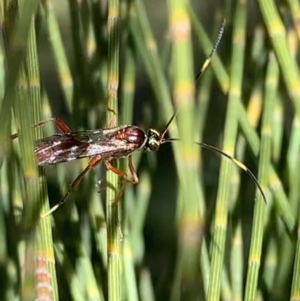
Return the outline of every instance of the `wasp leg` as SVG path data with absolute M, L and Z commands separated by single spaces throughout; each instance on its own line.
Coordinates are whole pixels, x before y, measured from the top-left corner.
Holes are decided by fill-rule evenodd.
M 63 198 L 53 207 L 47 212 L 41 215 L 42 218 L 47 216 L 51 214 L 59 207 L 65 202 L 68 196 L 71 192 L 80 182 L 88 171 L 92 169 L 97 165 L 99 164 L 102 158 L 100 157 L 102 156 L 95 156 L 91 158 L 86 167 L 77 177 L 71 184 L 67 192 Z
M 128 175 L 126 173 L 119 169 L 111 165 L 111 164 L 108 160 L 104 160 L 104 163 L 107 169 L 111 171 L 122 178 L 128 183 L 133 184 L 137 184 L 139 181 L 136 173 L 132 163 L 132 156 L 129 156 L 128 159 L 128 164 L 132 178 L 133 179 L 128 179 Z
M 54 117 L 47 120 L 36 123 L 31 127 L 36 128 L 45 124 L 49 122 L 54 122 L 56 126 L 62 133 L 66 134 L 71 133 L 71 131 L 67 125 L 62 121 L 58 118 Z M 18 137 L 18 133 L 14 133 L 16 134 L 12 134 L 10 137 L 12 140 L 17 138 Z
M 56 126 L 62 133 L 66 134 L 71 133 L 71 131 L 69 127 L 61 120 L 58 118 L 54 117 L 47 120 L 39 122 L 33 125 L 33 128 L 35 128 L 43 125 L 49 122 L 54 122 Z
M 139 180 L 134 167 L 132 161 L 132 156 L 129 156 L 128 159 L 128 163 L 129 169 L 131 173 L 132 179 L 133 179 L 132 184 L 136 184 L 140 181 Z
M 123 179 L 123 182 L 121 188 L 118 193 L 115 200 L 117 202 L 119 201 L 123 194 L 127 184 L 137 184 L 139 181 L 135 170 L 132 161 L 132 156 L 129 156 L 128 159 L 128 164 L 132 179 L 128 179 L 128 175 L 126 173 L 119 169 L 111 165 L 109 161 L 107 160 L 104 161 L 105 164 L 107 169 L 113 172 L 119 176 Z

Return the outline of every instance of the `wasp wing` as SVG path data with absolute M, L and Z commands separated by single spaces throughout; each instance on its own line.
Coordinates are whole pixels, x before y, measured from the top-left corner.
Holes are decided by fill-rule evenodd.
M 117 128 L 92 130 L 58 134 L 43 138 L 36 141 L 35 154 L 38 161 L 38 165 L 41 166 L 68 162 L 86 157 L 90 157 L 96 155 L 100 155 L 104 158 L 112 157 L 121 157 L 128 148 L 128 144 L 124 141 L 115 138 L 115 135 L 122 127 Z

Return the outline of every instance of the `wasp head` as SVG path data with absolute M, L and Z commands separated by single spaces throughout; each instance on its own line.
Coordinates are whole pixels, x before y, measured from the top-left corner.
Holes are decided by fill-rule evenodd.
M 174 113 L 170 119 L 165 127 L 164 131 L 161 133 L 154 129 L 149 129 L 147 132 L 147 140 L 144 147 L 147 150 L 152 152 L 157 151 L 160 145 L 165 143 L 173 141 L 178 139 L 165 139 L 164 137 L 167 132 L 170 125 L 176 115 L 176 113 Z
M 160 133 L 157 130 L 153 129 L 149 129 L 147 132 L 147 141 L 145 145 L 145 149 L 148 151 L 154 152 L 157 151 L 161 143 L 162 137 Z

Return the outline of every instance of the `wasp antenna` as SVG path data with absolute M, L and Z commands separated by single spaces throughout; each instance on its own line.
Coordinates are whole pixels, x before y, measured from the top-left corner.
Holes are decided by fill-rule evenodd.
M 167 139 L 162 139 L 161 144 L 168 143 L 170 143 L 174 141 L 180 141 L 180 139 L 178 138 L 169 138 Z
M 226 19 L 224 18 L 220 29 L 218 34 L 217 39 L 213 48 L 205 61 L 202 66 L 199 72 L 196 77 L 196 81 L 198 81 L 198 80 L 209 65 L 211 61 L 211 59 L 213 55 L 217 49 L 219 45 L 221 40 L 224 33 L 226 23 Z
M 267 204 L 266 196 L 265 195 L 262 188 L 259 183 L 257 179 L 250 169 L 245 165 L 241 162 L 228 154 L 213 146 L 208 144 L 199 142 L 194 142 L 197 144 L 201 147 L 219 154 L 224 156 L 230 160 L 234 163 L 248 175 L 252 181 L 256 186 L 259 190 L 262 195 L 263 198 L 265 203 Z M 170 142 L 179 141 L 181 140 L 178 138 L 167 138 L 169 139 L 165 139 L 160 143 L 162 144 Z
M 42 214 L 41 213 L 41 218 L 44 218 L 50 215 L 60 207 L 61 203 L 57 203 L 59 204 L 54 205 L 50 210 Z
M 164 130 L 161 135 L 161 139 L 163 139 L 165 135 L 168 130 L 170 125 L 176 116 L 178 112 L 175 112 L 170 119 L 166 125 Z M 166 140 L 163 141 L 167 142 Z
M 228 158 L 247 174 L 253 182 L 257 187 L 261 193 L 265 203 L 267 204 L 266 196 L 265 195 L 262 188 L 259 183 L 256 177 L 255 176 L 248 167 L 241 162 L 236 159 L 228 154 L 215 147 L 204 143 L 199 142 L 195 143 L 197 144 L 203 148 L 213 151 L 222 155 Z

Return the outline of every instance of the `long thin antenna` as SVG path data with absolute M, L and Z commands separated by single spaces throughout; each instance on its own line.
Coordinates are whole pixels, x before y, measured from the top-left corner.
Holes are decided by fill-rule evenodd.
M 207 68 L 209 65 L 211 61 L 212 57 L 217 49 L 219 45 L 221 40 L 224 33 L 226 23 L 226 19 L 223 19 L 223 21 L 217 37 L 217 39 L 213 48 L 207 58 L 204 62 L 199 72 L 196 77 L 196 82 L 197 82 L 203 73 Z
M 197 144 L 201 147 L 219 154 L 223 156 L 224 156 L 230 160 L 246 173 L 259 190 L 262 195 L 263 198 L 265 203 L 267 203 L 266 197 L 261 186 L 260 185 L 257 179 L 250 169 L 245 165 L 241 162 L 230 155 L 211 145 L 205 143 L 199 142 L 194 142 Z M 219 44 L 221 40 L 225 29 L 226 21 L 224 18 L 220 29 L 218 35 L 217 39 L 214 46 L 209 55 L 203 64 L 198 75 L 197 74 L 196 81 L 197 81 L 209 65 L 211 61 L 213 55 L 217 49 Z M 180 141 L 180 139 L 176 138 L 170 138 L 164 139 L 164 136 L 166 133 L 170 124 L 173 120 L 177 114 L 177 112 L 173 114 L 173 115 L 167 124 L 161 136 L 161 139 L 160 144 L 164 144 L 164 143 L 176 141 Z
M 176 116 L 177 114 L 177 112 L 175 112 L 170 119 L 166 125 L 165 128 L 160 137 L 161 137 L 162 140 L 165 140 L 163 139 L 166 133 L 167 132 L 170 125 Z
M 245 165 L 241 162 L 230 155 L 222 151 L 216 147 L 205 143 L 199 142 L 194 142 L 197 144 L 201 147 L 219 154 L 224 156 L 230 160 L 234 163 L 248 175 L 249 177 L 259 190 L 262 195 L 263 198 L 265 203 L 267 204 L 266 196 L 265 195 L 262 188 L 259 183 L 257 179 L 250 169 Z M 177 138 L 169 138 L 161 141 L 161 145 L 168 142 L 179 141 L 181 140 Z
M 236 164 L 239 168 L 243 170 L 250 178 L 260 191 L 264 200 L 265 203 L 267 204 L 266 196 L 265 195 L 262 188 L 259 183 L 257 179 L 250 169 L 245 165 L 241 162 L 230 155 L 213 146 L 209 145 L 205 143 L 197 142 L 196 144 L 200 145 L 203 148 L 213 151 L 222 155 L 226 157 Z
M 216 51 L 219 45 L 222 38 L 223 34 L 225 30 L 226 23 L 226 19 L 224 18 L 220 29 L 218 34 L 217 39 L 213 48 L 207 58 L 204 62 L 199 72 L 196 77 L 196 83 L 198 80 L 209 65 L 211 61 L 212 57 Z M 165 141 L 165 142 L 167 141 L 163 139 L 171 123 L 176 116 L 178 112 L 175 112 L 170 119 L 165 127 L 165 128 L 161 135 L 161 141 Z

